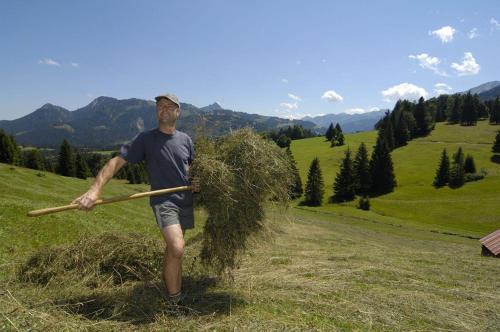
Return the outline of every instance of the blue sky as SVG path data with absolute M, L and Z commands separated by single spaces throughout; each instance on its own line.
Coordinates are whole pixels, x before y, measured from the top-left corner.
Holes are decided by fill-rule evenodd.
M 244 112 L 291 117 L 344 112 L 364 112 L 378 108 L 391 108 L 398 97 L 434 96 L 439 91 L 459 92 L 491 80 L 500 80 L 500 1 L 492 1 L 207 1 L 12 1 L 0 1 L 0 119 L 14 119 L 27 114 L 48 102 L 73 110 L 84 106 L 98 96 L 151 99 L 157 94 L 167 91 L 175 92 L 183 102 L 204 106 L 216 101 L 226 108 Z

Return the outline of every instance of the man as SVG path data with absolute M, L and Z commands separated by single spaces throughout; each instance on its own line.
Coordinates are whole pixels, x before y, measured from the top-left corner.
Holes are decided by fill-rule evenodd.
M 101 169 L 94 182 L 88 191 L 73 201 L 74 204 L 79 204 L 79 209 L 88 211 L 93 208 L 101 193 L 104 186 L 127 162 L 134 163 L 145 161 L 152 190 L 189 185 L 189 169 L 194 157 L 194 152 L 192 140 L 188 135 L 175 129 L 176 122 L 181 113 L 179 99 L 174 95 L 168 93 L 155 97 L 156 103 L 156 113 L 158 121 L 158 128 L 138 134 L 130 145 L 122 146 L 119 156 L 114 157 Z M 182 296 L 181 290 L 182 274 L 182 259 L 184 247 L 184 231 L 194 227 L 193 206 L 192 192 L 186 191 L 162 196 L 150 197 L 150 203 L 166 244 L 166 249 L 163 261 L 163 277 L 169 302 L 177 304 Z M 193 192 L 199 191 L 199 182 L 195 178 L 192 184 Z

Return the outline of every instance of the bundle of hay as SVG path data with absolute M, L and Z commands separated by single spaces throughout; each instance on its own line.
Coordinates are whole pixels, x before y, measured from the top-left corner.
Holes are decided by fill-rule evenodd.
M 242 129 L 231 133 L 216 141 L 210 141 L 206 139 L 199 139 L 197 143 L 197 156 L 192 167 L 192 174 L 200 179 L 201 189 L 200 196 L 200 202 L 207 209 L 208 217 L 204 228 L 201 255 L 202 262 L 207 266 L 211 267 L 218 273 L 222 273 L 237 267 L 239 253 L 246 248 L 247 240 L 250 235 L 261 229 L 261 223 L 264 219 L 264 205 L 271 199 L 275 202 L 285 205 L 289 197 L 289 190 L 292 179 L 290 162 L 285 152 L 278 147 L 272 142 L 264 139 L 250 129 Z
M 164 247 L 161 242 L 153 238 L 138 234 L 119 234 L 105 233 L 98 236 L 83 237 L 71 245 L 42 248 L 29 257 L 21 266 L 18 272 L 18 278 L 22 281 L 45 285 L 51 282 L 60 282 L 73 281 L 82 282 L 85 286 L 94 287 L 106 284 L 120 284 L 127 281 L 146 280 L 152 280 L 159 274 Z

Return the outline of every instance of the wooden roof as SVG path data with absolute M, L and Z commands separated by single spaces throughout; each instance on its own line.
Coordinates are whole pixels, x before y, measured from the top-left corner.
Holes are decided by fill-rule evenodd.
M 500 254 L 500 229 L 484 237 L 479 240 L 483 246 L 484 246 L 494 254 L 495 256 Z

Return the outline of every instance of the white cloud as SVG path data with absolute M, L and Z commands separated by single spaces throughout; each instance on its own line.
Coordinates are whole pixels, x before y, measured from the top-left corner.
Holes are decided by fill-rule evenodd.
M 478 74 L 480 70 L 480 66 L 476 61 L 471 52 L 465 52 L 463 60 L 461 64 L 457 63 L 453 63 L 452 62 L 451 67 L 456 70 L 458 76 L 462 76 L 473 75 Z
M 453 90 L 451 86 L 450 86 L 445 83 L 438 83 L 434 85 L 434 90 L 438 95 L 443 94 L 448 94 Z
M 473 39 L 478 37 L 479 35 L 478 31 L 477 33 L 477 28 L 473 28 L 473 29 L 469 31 L 468 35 L 469 39 Z
M 286 84 L 289 83 L 289 80 L 284 78 L 280 80 L 282 81 L 281 82 Z
M 361 108 L 350 108 L 352 109 L 348 109 L 344 110 L 344 113 L 351 114 L 349 115 L 358 114 L 362 114 L 368 112 Z
M 384 101 L 389 102 L 394 101 L 400 99 L 404 99 L 415 100 L 421 97 L 427 98 L 428 92 L 423 88 L 410 83 L 401 83 L 401 84 L 391 87 L 381 92 L 384 98 Z
M 371 107 L 370 109 L 369 107 L 369 112 L 371 112 L 380 111 L 380 108 L 378 107 Z
M 336 102 L 341 102 L 343 101 L 343 97 L 338 94 L 333 90 L 329 90 L 324 92 L 321 98 L 333 103 Z
M 433 31 L 429 31 L 429 35 L 433 35 L 437 37 L 444 43 L 448 43 L 452 41 L 454 36 L 455 31 L 457 30 L 450 26 L 445 26 L 441 28 Z
M 429 56 L 428 54 L 424 53 L 416 55 L 409 55 L 409 58 L 418 60 L 419 64 L 420 67 L 431 70 L 438 75 L 446 76 L 448 75 L 444 72 L 440 71 L 438 67 L 441 61 L 436 57 Z
M 292 99 L 296 101 L 301 101 L 302 99 L 300 97 L 290 93 L 288 93 L 288 96 Z
M 494 28 L 498 30 L 500 30 L 500 24 L 495 18 L 491 18 L 490 21 L 491 26 L 492 24 L 492 28 Z
M 79 66 L 79 64 L 74 62 L 72 62 L 69 64 L 73 67 L 78 68 Z
M 280 107 L 287 108 L 285 109 L 291 110 L 296 109 L 298 108 L 298 104 L 297 102 L 293 103 L 289 103 L 284 102 L 280 103 Z
M 52 59 L 48 58 L 47 59 L 43 59 L 38 61 L 39 64 L 41 64 L 53 66 L 60 66 L 60 64 L 56 61 Z
M 301 119 L 308 116 L 310 117 L 319 116 L 319 115 L 308 114 L 296 113 L 290 113 L 282 116 L 285 118 L 291 120 L 296 120 Z

